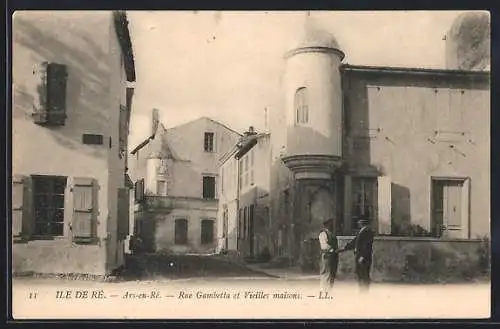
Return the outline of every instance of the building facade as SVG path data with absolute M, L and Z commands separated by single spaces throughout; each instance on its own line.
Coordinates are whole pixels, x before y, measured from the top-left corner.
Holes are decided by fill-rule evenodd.
M 134 233 L 143 241 L 145 251 L 163 251 L 179 253 L 194 252 L 206 253 L 215 251 L 217 245 L 216 230 L 220 178 L 218 174 L 218 158 L 233 147 L 241 135 L 214 120 L 204 117 L 167 130 L 160 122 L 157 110 L 153 110 L 151 136 L 131 152 L 133 158 L 131 168 L 136 184 L 136 201 Z
M 269 208 L 270 176 L 271 153 L 269 133 L 255 133 L 251 126 L 238 143 L 227 153 L 221 159 L 219 173 L 221 181 L 218 222 L 219 231 L 218 235 L 220 250 L 238 250 L 241 256 L 255 258 L 264 253 L 266 249 L 269 250 L 270 241 L 268 231 L 270 223 Z
M 343 64 L 344 54 L 333 35 L 307 23 L 299 42 L 285 55 L 286 66 L 283 79 L 284 107 L 274 117 L 271 128 L 270 149 L 270 166 L 261 168 L 270 177 L 268 201 L 270 212 L 268 233 L 272 255 L 288 257 L 292 261 L 299 261 L 310 240 L 316 238 L 324 220 L 334 218 L 335 222 L 332 228 L 339 237 L 355 235 L 358 218 L 367 217 L 379 237 L 419 235 L 438 240 L 468 240 L 489 235 L 490 205 L 490 140 L 490 98 L 489 75 L 487 71 L 356 66 Z M 239 230 L 245 230 L 245 222 L 238 224 Z M 244 252 L 246 246 L 238 244 L 238 249 Z M 239 194 L 237 202 L 241 203 L 243 196 Z
M 77 13 L 69 12 L 16 12 L 13 18 L 13 107 L 12 130 L 12 210 L 13 272 L 108 274 L 124 264 L 124 244 L 129 232 L 130 195 L 132 186 L 127 178 L 127 140 L 135 77 L 134 61 L 126 14 L 122 12 Z

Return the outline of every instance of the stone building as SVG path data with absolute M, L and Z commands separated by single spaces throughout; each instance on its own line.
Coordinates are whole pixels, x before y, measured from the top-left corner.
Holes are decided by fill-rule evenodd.
M 221 180 L 218 218 L 219 224 L 219 244 L 220 250 L 238 250 L 243 257 L 257 257 L 263 253 L 265 249 L 269 249 L 269 222 L 270 162 L 271 158 L 270 133 L 256 133 L 251 126 L 238 143 L 227 153 L 221 157 L 219 173 Z
M 293 262 L 298 262 L 309 247 L 307 241 L 316 238 L 323 220 L 335 217 L 334 231 L 340 239 L 349 238 L 356 232 L 356 221 L 363 216 L 368 217 L 379 239 L 390 239 L 394 236 L 421 235 L 433 241 L 469 241 L 489 234 L 490 201 L 490 102 L 489 71 L 481 71 L 363 66 L 343 64 L 345 54 L 333 35 L 308 22 L 298 41 L 285 56 L 286 65 L 283 80 L 283 107 L 272 119 L 270 143 L 271 151 L 270 166 L 259 168 L 270 172 L 262 175 L 269 178 L 269 204 L 268 233 L 272 255 L 287 257 Z M 234 228 L 239 219 L 232 210 L 228 226 Z M 265 158 L 253 160 L 263 162 Z
M 131 174 L 135 182 L 136 196 L 134 234 L 142 239 L 146 251 L 166 251 L 178 253 L 195 252 L 206 253 L 215 251 L 217 243 L 216 234 L 216 222 L 218 206 L 218 187 L 220 180 L 218 173 L 218 158 L 236 144 L 240 134 L 218 122 L 205 117 L 168 129 L 161 125 L 158 110 L 153 110 L 151 135 L 131 152 Z
M 124 242 L 128 235 L 131 191 L 132 185 L 127 176 L 127 143 L 135 76 L 134 60 L 126 12 L 37 12 L 16 12 L 13 18 L 13 52 L 12 173 L 12 208 L 13 272 L 68 273 L 105 275 L 124 264 Z

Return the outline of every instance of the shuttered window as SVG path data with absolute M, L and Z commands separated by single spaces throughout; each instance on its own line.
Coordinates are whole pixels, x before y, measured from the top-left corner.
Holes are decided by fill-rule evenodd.
M 96 237 L 97 233 L 97 209 L 98 191 L 97 180 L 90 178 L 74 178 L 72 189 L 73 193 L 73 216 L 71 226 L 72 234 L 74 241 L 89 241 Z
M 44 62 L 34 69 L 33 74 L 37 75 L 39 81 L 37 89 L 38 98 L 35 100 L 33 117 L 35 123 L 45 125 L 57 126 L 65 124 L 66 114 L 66 96 L 68 72 L 67 71 L 67 66 L 62 64 Z
M 185 219 L 176 219 L 175 222 L 175 244 L 178 245 L 183 245 L 187 244 L 188 240 L 188 221 Z
M 14 175 L 12 178 L 12 234 L 15 239 L 19 238 L 23 232 L 22 228 L 23 224 L 23 211 L 24 201 L 23 203 L 24 195 L 24 185 L 25 177 L 20 175 Z
M 201 221 L 201 244 L 209 244 L 213 243 L 214 237 L 214 220 L 206 219 Z
M 67 177 L 49 176 L 33 176 L 34 220 L 34 235 L 40 237 L 46 237 L 63 236 L 64 232 L 65 192 L 67 180 Z
M 129 234 L 129 193 L 130 193 L 128 188 L 118 188 L 118 216 L 117 220 L 118 226 L 118 238 L 122 240 L 126 238 Z

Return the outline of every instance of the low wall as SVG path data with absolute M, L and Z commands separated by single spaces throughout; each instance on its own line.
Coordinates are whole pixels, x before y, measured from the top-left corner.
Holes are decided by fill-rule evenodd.
M 444 240 L 429 238 L 407 237 L 376 237 L 373 246 L 373 260 L 371 274 L 373 281 L 445 282 L 466 281 L 487 278 L 489 274 L 490 263 L 489 254 L 490 246 L 488 242 L 483 240 Z M 300 264 L 304 272 L 317 272 L 319 268 L 319 245 L 318 240 L 311 240 L 303 245 Z M 355 279 L 354 262 L 354 256 L 352 250 L 340 254 L 337 278 L 342 279 Z M 339 247 L 343 247 L 352 237 L 338 237 Z
M 102 275 L 106 274 L 105 263 L 106 265 L 106 251 L 104 246 L 92 245 L 76 245 L 66 240 L 38 240 L 25 243 L 17 243 L 13 245 L 12 256 L 12 270 L 14 274 L 34 273 L 43 274 L 81 274 Z

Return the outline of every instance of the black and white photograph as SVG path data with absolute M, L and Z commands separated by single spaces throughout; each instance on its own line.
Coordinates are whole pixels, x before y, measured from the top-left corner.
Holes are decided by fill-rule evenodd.
M 48 319 L 487 319 L 491 314 L 490 227 L 490 13 L 486 11 L 216 11 L 91 10 L 85 11 L 16 11 L 12 18 L 12 112 L 11 235 L 12 315 L 15 320 Z

